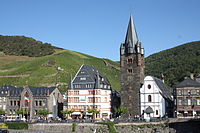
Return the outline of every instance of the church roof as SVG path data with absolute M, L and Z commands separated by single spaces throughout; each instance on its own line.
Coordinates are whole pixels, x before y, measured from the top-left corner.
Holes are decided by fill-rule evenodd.
M 172 100 L 172 95 L 170 90 L 163 82 L 163 81 L 155 77 L 153 77 L 154 80 L 161 91 L 161 94 L 164 98 Z
M 200 83 L 190 78 L 188 78 L 184 80 L 175 86 L 177 87 L 175 88 L 188 87 L 200 87 Z
M 138 38 L 135 26 L 133 20 L 132 16 L 130 16 L 130 18 L 127 31 L 125 40 L 125 44 L 128 44 L 132 46 L 133 48 L 135 44 L 136 45 L 138 41 Z

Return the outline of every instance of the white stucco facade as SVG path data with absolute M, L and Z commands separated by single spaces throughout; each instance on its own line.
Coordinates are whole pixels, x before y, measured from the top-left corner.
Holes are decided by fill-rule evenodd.
M 146 118 L 149 117 L 149 115 L 146 114 L 148 113 L 144 113 L 146 109 L 150 106 L 152 108 L 153 112 L 154 113 L 150 113 L 150 118 L 151 117 L 163 117 L 166 113 L 166 105 L 165 98 L 164 98 L 162 93 L 163 93 L 155 81 L 154 77 L 150 76 L 146 76 L 144 80 L 144 83 L 141 89 L 140 90 L 141 106 L 141 114 L 143 114 L 145 119 Z

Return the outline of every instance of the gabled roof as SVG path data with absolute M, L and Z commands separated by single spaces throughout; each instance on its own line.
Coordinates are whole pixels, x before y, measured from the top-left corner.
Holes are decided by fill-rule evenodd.
M 171 100 L 172 100 L 172 94 L 170 90 L 163 82 L 163 81 L 155 77 L 152 77 L 156 83 L 159 88 L 161 92 L 161 95 L 165 98 Z
M 135 44 L 136 45 L 138 42 L 138 38 L 135 26 L 133 20 L 132 16 L 130 16 L 130 18 L 127 31 L 125 40 L 125 44 L 128 44 L 132 46 L 133 48 Z
M 175 86 L 177 87 L 175 88 L 188 87 L 200 87 L 200 83 L 196 81 L 191 79 L 192 78 L 188 78 L 184 80 Z
M 98 84 L 110 85 L 110 84 L 107 78 L 101 74 L 97 68 L 93 66 L 87 65 L 82 65 L 81 67 L 75 76 L 72 82 L 72 84 L 86 84 L 90 83 L 91 85 L 91 83 L 95 85 L 95 86 L 93 87 L 98 88 Z M 82 80 L 83 79 L 85 80 Z

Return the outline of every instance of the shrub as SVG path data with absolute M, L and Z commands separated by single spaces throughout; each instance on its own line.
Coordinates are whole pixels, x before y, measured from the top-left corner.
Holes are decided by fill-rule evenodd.
M 76 128 L 77 124 L 75 123 L 73 123 L 72 126 L 72 132 L 75 132 L 76 130 Z
M 10 123 L 6 123 L 6 124 L 9 130 L 10 129 L 19 129 L 17 130 L 24 129 L 28 129 L 28 123 L 14 122 Z

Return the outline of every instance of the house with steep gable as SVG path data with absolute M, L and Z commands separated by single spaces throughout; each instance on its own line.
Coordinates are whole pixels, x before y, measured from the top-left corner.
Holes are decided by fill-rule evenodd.
M 173 117 L 173 97 L 171 92 L 169 88 L 165 85 L 163 81 L 155 77 L 151 76 L 146 76 L 144 80 L 144 83 L 140 90 L 141 108 L 141 113 L 144 117 L 145 119 L 149 117 L 157 117 L 157 118 L 161 117 L 165 117 L 165 116 L 169 117 Z
M 70 87 L 67 92 L 67 100 L 68 100 L 67 104 L 64 108 L 66 109 L 64 110 L 71 110 L 75 111 L 72 114 L 72 118 L 85 118 L 92 117 L 93 114 L 89 113 L 88 112 L 89 109 L 95 109 L 100 112 L 95 114 L 94 119 L 109 118 L 111 117 L 111 85 L 106 77 L 102 75 L 96 67 L 87 65 L 82 65 L 71 82 Z

